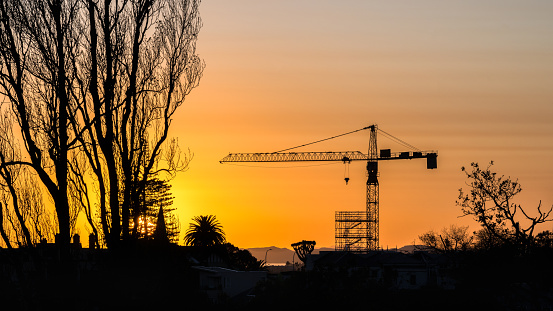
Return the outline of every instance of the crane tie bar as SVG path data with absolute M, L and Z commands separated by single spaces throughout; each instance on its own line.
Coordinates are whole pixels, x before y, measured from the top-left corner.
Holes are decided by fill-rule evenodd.
M 310 145 L 328 140 L 336 138 L 350 134 L 360 131 L 368 129 L 372 127 L 373 126 L 368 126 L 354 131 L 353 131 L 338 135 L 320 140 L 293 147 L 277 151 L 274 153 L 278 153 L 291 150 Z

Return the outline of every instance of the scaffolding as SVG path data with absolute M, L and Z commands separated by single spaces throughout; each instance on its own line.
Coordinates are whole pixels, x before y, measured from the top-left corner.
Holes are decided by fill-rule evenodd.
M 366 253 L 379 249 L 379 201 L 378 162 L 379 158 L 377 152 L 377 125 L 369 126 L 371 132 L 369 142 L 369 148 L 367 156 L 367 172 L 366 195 L 366 211 L 344 211 L 336 212 L 335 217 L 335 251 L 346 251 L 360 253 Z
M 369 234 L 370 230 L 369 229 L 370 223 L 368 215 L 366 211 L 337 211 L 335 214 L 335 251 L 346 251 L 360 253 L 367 253 L 371 248 L 372 240 Z

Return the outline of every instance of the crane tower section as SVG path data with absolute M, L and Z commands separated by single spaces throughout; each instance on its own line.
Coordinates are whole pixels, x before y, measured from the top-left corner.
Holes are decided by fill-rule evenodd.
M 377 125 L 370 126 L 370 136 L 368 153 L 369 157 L 367 164 L 366 202 L 366 208 L 368 229 L 367 234 L 368 234 L 367 243 L 368 241 L 367 250 L 376 250 L 379 246 L 379 194 L 377 148 Z
M 335 250 L 340 251 L 360 252 L 364 253 L 370 250 L 375 250 L 379 248 L 379 194 L 378 171 L 377 132 L 377 126 L 373 125 L 369 127 L 370 131 L 369 146 L 367 156 L 366 208 L 365 212 L 337 211 L 335 215 Z

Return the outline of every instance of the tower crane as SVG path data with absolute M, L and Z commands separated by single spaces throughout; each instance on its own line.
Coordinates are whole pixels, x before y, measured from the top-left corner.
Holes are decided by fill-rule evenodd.
M 367 178 L 366 187 L 366 210 L 362 212 L 336 212 L 335 225 L 335 250 L 340 251 L 348 251 L 365 253 L 379 248 L 379 201 L 378 162 L 392 160 L 427 158 L 427 169 L 437 169 L 437 151 L 421 151 L 399 139 L 379 129 L 377 125 L 371 125 L 361 129 L 302 145 L 270 153 L 231 153 L 222 159 L 219 163 L 240 162 L 296 162 L 319 161 L 336 161 L 348 164 L 352 161 L 366 161 Z M 357 151 L 327 152 L 289 152 L 291 150 L 356 132 L 370 129 L 369 145 L 367 154 Z M 414 150 L 414 151 L 393 152 L 389 149 L 383 149 L 377 152 L 377 131 L 382 134 Z M 349 177 L 345 178 L 347 184 Z

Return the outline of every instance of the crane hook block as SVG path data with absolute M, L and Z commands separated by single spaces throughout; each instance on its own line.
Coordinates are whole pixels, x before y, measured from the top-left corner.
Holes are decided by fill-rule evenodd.
M 346 183 L 347 186 L 350 179 L 349 177 L 345 177 L 344 179 Z

